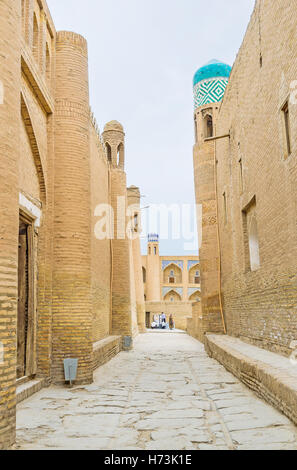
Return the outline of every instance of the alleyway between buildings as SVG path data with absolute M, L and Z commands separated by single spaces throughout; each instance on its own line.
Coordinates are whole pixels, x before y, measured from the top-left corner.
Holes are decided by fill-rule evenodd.
M 107 364 L 96 371 L 93 384 L 89 386 L 67 388 L 52 386 L 38 393 L 18 406 L 17 417 L 17 449 L 56 449 L 138 450 L 143 449 L 151 450 L 266 449 L 297 449 L 297 428 L 283 415 L 259 399 L 216 361 L 208 358 L 201 343 L 182 333 L 150 333 L 136 337 L 134 350 L 128 353 L 122 352 Z

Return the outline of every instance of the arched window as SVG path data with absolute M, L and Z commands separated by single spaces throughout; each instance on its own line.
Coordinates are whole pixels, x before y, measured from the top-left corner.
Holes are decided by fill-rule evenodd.
M 143 278 L 143 282 L 146 283 L 146 270 L 143 266 L 142 268 Z
M 200 284 L 200 272 L 198 271 L 196 271 L 194 280 L 195 284 Z
M 39 31 L 38 24 L 35 12 L 34 14 L 33 19 L 33 55 L 35 59 L 36 62 L 39 63 Z
M 213 137 L 213 119 L 211 115 L 206 115 L 204 119 L 204 132 L 205 138 L 208 138 Z
M 121 167 L 119 168 L 124 168 L 124 145 L 121 143 L 120 143 L 117 150 L 117 166 Z
M 254 215 L 251 219 L 249 229 L 249 242 L 250 262 L 250 266 L 252 271 L 257 271 L 260 267 L 260 263 L 259 242 L 258 236 L 257 221 Z
M 112 160 L 112 156 L 111 145 L 110 147 L 109 143 L 106 142 L 105 147 L 106 145 L 107 157 L 108 160 L 111 164 Z

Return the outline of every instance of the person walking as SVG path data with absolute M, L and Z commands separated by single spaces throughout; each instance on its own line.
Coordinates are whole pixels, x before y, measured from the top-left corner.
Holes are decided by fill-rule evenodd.
M 172 313 L 169 318 L 169 326 L 170 330 L 173 330 L 174 328 L 174 321 Z

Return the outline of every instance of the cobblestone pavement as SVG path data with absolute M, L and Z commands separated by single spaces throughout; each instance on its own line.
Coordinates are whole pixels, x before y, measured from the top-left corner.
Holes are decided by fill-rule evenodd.
M 38 393 L 18 406 L 17 419 L 17 449 L 100 449 L 104 450 L 137 449 L 159 450 L 260 449 L 297 449 L 297 429 L 287 418 L 259 399 L 219 364 L 207 356 L 201 344 L 185 334 L 169 334 L 148 333 L 135 339 L 135 349 L 128 353 L 123 352 L 106 365 L 96 371 L 94 384 L 70 389 L 53 386 Z

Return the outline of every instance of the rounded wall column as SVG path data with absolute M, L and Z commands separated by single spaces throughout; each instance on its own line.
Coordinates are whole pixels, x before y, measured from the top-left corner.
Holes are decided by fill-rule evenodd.
M 53 327 L 52 374 L 54 382 L 64 382 L 63 359 L 68 358 L 79 358 L 77 383 L 92 383 L 92 314 L 90 293 L 91 287 L 91 235 L 91 219 L 89 129 L 89 100 L 87 44 L 85 38 L 71 32 L 59 32 L 57 35 L 56 50 L 55 151 L 55 193 L 53 299 Z

